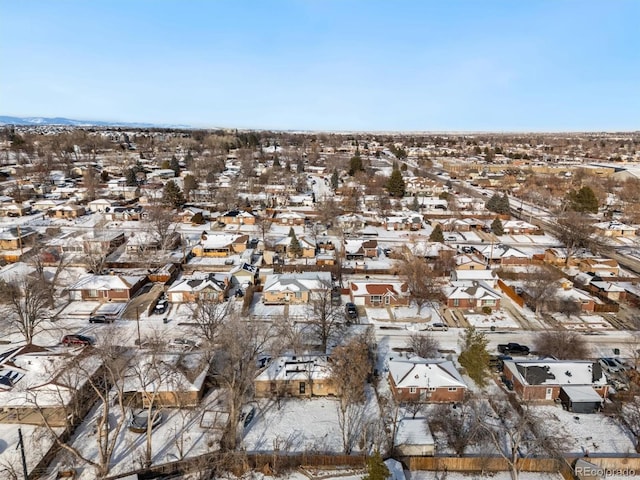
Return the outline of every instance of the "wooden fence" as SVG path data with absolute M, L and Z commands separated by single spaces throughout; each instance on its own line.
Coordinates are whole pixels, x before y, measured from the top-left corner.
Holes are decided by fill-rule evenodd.
M 499 279 L 498 281 L 498 285 L 501 290 L 515 303 L 520 307 L 524 307 L 524 299 L 517 294 L 513 288 L 509 286 Z

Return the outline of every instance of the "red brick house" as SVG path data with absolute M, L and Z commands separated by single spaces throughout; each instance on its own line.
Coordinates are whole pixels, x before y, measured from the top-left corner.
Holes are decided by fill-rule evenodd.
M 501 295 L 483 282 L 475 281 L 471 282 L 452 282 L 452 286 L 448 288 L 445 292 L 447 307 L 456 308 L 470 309 L 488 307 L 492 309 L 500 309 Z
M 603 398 L 607 398 L 608 390 L 607 379 L 599 363 L 588 360 L 527 359 L 525 360 L 505 360 L 503 372 L 505 377 L 513 383 L 514 389 L 524 401 L 553 401 L 559 398 L 562 386 L 589 386 Z
M 410 294 L 408 286 L 405 282 L 396 281 L 386 282 L 364 281 L 351 281 L 349 286 L 351 301 L 357 305 L 373 307 L 396 306 L 408 306 L 410 301 L 409 294 Z
M 458 402 L 463 400 L 467 387 L 462 377 L 451 361 L 440 359 L 424 359 L 420 357 L 390 359 L 388 363 L 389 373 L 389 381 L 394 398 L 402 402 L 409 401 L 430 402 L 434 403 L 443 402 Z
M 79 278 L 81 279 L 68 288 L 70 300 L 97 301 L 104 302 L 108 301 L 121 302 L 128 302 L 135 294 L 147 281 L 147 276 L 138 276 L 101 275 L 89 274 Z

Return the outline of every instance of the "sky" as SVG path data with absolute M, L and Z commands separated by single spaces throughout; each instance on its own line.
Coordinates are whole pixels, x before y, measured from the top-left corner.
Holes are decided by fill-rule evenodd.
M 636 0 L 467 0 L 19 0 L 0 0 L 0 115 L 33 116 L 60 116 L 77 119 L 188 125 L 192 126 L 291 130 L 374 131 L 549 131 L 640 130 L 640 1 Z

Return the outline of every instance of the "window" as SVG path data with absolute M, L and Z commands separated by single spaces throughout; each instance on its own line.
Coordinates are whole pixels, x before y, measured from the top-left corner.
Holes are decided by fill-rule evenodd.
M 453 305 L 454 307 L 458 307 L 460 303 L 459 299 L 454 299 L 453 301 Z
M 300 292 L 296 292 L 295 294 L 295 298 L 300 299 L 302 297 L 302 293 Z
M 436 391 L 436 387 L 429 387 L 429 392 L 434 392 Z
M 411 394 L 415 394 L 417 392 L 417 388 L 415 387 L 410 387 L 409 392 Z
M 381 303 L 382 299 L 383 298 L 379 295 L 372 295 L 371 298 L 371 302 L 374 303 Z
M 386 296 L 384 300 L 385 305 L 389 305 L 390 303 L 390 297 L 388 296 Z
M 457 391 L 457 387 L 449 387 L 448 390 L 449 392 L 453 392 Z
M 486 299 L 488 300 L 484 300 L 482 303 L 483 306 L 492 306 L 496 303 L 494 299 Z
M 93 289 L 89 290 L 88 291 L 88 296 L 91 297 L 97 297 L 98 295 L 98 294 L 97 290 Z
M 306 391 L 306 386 L 305 382 L 300 382 L 299 385 L 299 394 L 304 395 Z

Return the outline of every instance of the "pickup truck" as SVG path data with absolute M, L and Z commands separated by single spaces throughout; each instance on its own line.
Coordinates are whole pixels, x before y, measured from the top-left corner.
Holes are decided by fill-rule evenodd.
M 529 347 L 516 343 L 511 342 L 506 344 L 499 344 L 497 348 L 500 353 L 507 355 L 529 355 L 530 351 Z

